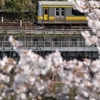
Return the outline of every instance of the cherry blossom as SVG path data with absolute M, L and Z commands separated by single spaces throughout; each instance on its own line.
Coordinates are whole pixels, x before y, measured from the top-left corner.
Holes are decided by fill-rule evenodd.
M 40 100 L 48 98 L 62 99 L 69 100 L 99 100 L 100 98 L 100 58 L 95 60 L 84 58 L 83 61 L 79 61 L 76 59 L 71 60 L 67 61 L 65 60 L 61 57 L 61 53 L 57 50 L 54 52 L 50 54 L 45 56 L 44 58 L 35 53 L 31 50 L 26 50 L 28 49 L 23 48 L 23 43 L 20 41 L 15 40 L 13 36 L 9 36 L 9 42 L 10 42 L 14 50 L 18 53 L 19 57 L 19 61 L 15 61 L 15 60 L 6 56 L 1 60 L 0 61 L 0 100 L 7 99 L 5 98 L 10 99 L 13 97 L 17 100 Z M 96 45 L 99 53 L 100 55 L 100 38 L 99 40 L 100 34 L 100 16 L 100 11 L 98 8 L 100 3 L 97 2 L 92 0 L 88 1 L 88 0 L 70 0 L 68 1 L 73 2 L 74 8 L 75 9 L 79 10 L 81 12 L 87 13 L 87 19 L 89 27 L 94 31 L 90 33 L 89 31 L 82 32 L 82 35 L 85 39 L 86 45 L 90 46 L 92 45 Z M 91 33 L 95 32 L 94 33 L 94 34 Z

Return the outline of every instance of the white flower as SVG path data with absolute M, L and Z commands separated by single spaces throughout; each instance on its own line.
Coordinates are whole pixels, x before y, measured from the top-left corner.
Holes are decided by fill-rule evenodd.
M 99 88 L 100 86 L 99 82 L 96 80 L 95 81 L 94 80 L 92 84 L 95 85 L 93 86 Z
M 86 41 L 85 42 L 87 46 L 92 46 L 90 45 L 98 43 L 98 37 L 94 35 L 90 36 L 92 37 L 86 38 Z
M 38 57 L 38 64 L 40 67 L 44 67 L 45 66 L 45 62 L 43 58 L 44 57 Z
M 10 77 L 8 76 L 5 77 L 6 80 L 5 80 L 7 83 L 10 82 Z
M 98 100 L 96 99 L 92 97 L 91 96 L 89 100 Z
M 45 89 L 45 86 L 42 85 L 41 87 L 37 87 L 38 91 L 41 91 Z
M 100 31 L 97 31 L 96 34 L 99 38 L 100 36 Z
M 83 62 L 79 61 L 78 62 L 78 68 L 82 67 L 83 66 Z
M 4 98 L 6 97 L 6 93 L 4 92 L 0 95 Z
M 74 4 L 74 9 L 76 9 L 82 13 L 85 11 L 83 10 L 82 7 L 76 5 L 76 7 Z
M 0 100 L 4 100 L 3 99 L 0 95 Z
M 23 74 L 18 74 L 14 76 L 14 81 L 17 83 L 24 83 L 25 81 L 25 74 L 21 73 Z
M 91 0 L 90 2 L 89 0 L 89 5 L 90 3 L 91 7 L 95 8 L 99 8 L 100 5 L 99 4 L 97 1 Z
M 93 20 L 91 18 L 88 22 L 88 25 L 92 30 L 94 32 L 98 31 L 100 28 L 100 22 L 97 18 L 97 20 Z
M 30 76 L 29 79 L 29 81 L 33 83 L 34 85 L 35 80 L 36 80 L 34 76 Z
M 5 66 L 5 62 L 4 61 L 0 61 L 0 65 L 1 65 L 0 69 L 4 69 L 2 68 Z
M 42 75 L 46 75 L 46 73 L 47 73 L 45 69 L 44 69 L 41 71 Z
M 93 13 L 89 13 L 87 17 L 87 21 L 93 20 L 97 20 L 98 18 L 96 14 L 94 13 L 96 12 L 91 12 Z
M 81 32 L 82 35 L 85 39 L 91 36 L 89 32 L 90 31 L 83 31 L 85 32 Z
M 91 60 L 86 58 L 85 58 L 83 62 L 86 66 L 90 66 L 91 62 Z
M 89 93 L 85 91 L 82 92 L 85 97 L 87 98 L 89 95 Z
M 27 91 L 28 88 L 27 87 L 25 84 L 14 84 L 14 87 L 13 88 L 15 92 L 19 94 Z
M 12 35 L 9 37 L 9 42 L 13 42 L 14 39 Z
M 11 37 L 10 35 L 9 40 L 9 41 L 15 50 L 16 50 L 22 47 L 23 45 L 24 44 L 20 41 L 15 40 L 12 35 Z
M 91 71 L 96 72 L 98 71 L 98 67 L 96 66 L 91 66 L 90 69 L 91 67 Z
M 75 80 L 78 84 L 80 81 L 80 79 L 76 77 Z
M 89 76 L 86 74 L 84 74 L 84 77 L 85 79 L 89 79 Z
M 77 59 L 73 59 L 73 64 L 77 64 L 78 62 L 78 60 Z
M 85 86 L 84 82 L 83 84 L 82 82 L 80 85 L 80 88 L 84 88 Z
M 24 100 L 26 99 L 26 94 L 24 93 L 23 92 L 20 96 L 21 99 Z
M 100 9 L 94 9 L 94 11 L 98 17 L 99 19 L 100 17 Z
M 6 82 L 6 83 L 10 82 L 10 77 L 5 75 L 1 73 L 0 74 L 0 81 L 2 82 Z
M 97 29 L 95 25 L 95 21 L 90 19 L 89 18 L 88 25 L 92 30 L 94 32 L 96 32 Z
M 91 38 L 91 40 L 93 43 L 94 44 L 98 42 L 98 37 L 96 35 L 92 35 Z

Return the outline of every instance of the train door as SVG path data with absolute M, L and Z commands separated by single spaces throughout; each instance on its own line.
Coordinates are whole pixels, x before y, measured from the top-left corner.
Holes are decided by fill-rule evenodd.
M 65 8 L 56 8 L 55 11 L 55 22 L 64 22 L 65 20 Z
M 46 21 L 48 21 L 48 8 L 44 8 L 43 11 L 44 16 L 43 14 L 43 20 Z
M 65 22 L 65 8 L 61 8 L 61 22 Z

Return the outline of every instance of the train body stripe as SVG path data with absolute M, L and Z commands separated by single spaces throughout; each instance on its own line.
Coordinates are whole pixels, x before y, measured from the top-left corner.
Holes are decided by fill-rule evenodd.
M 37 16 L 38 21 L 39 20 L 43 20 L 43 16 Z
M 55 17 L 54 16 L 50 16 L 49 19 L 50 20 L 55 20 Z
M 73 21 L 79 20 L 82 21 L 80 20 L 85 21 L 86 19 L 86 17 L 84 16 L 66 16 L 66 20 L 68 21 L 68 20 L 70 21 L 74 20 Z M 55 20 L 55 17 L 53 16 L 49 16 L 48 18 L 48 15 L 44 15 L 44 17 L 42 16 L 38 16 L 37 19 L 40 20 L 44 20 L 42 19 L 47 20 Z
M 86 17 L 84 16 L 85 17 L 81 16 L 66 16 L 66 20 L 68 20 L 72 21 L 73 19 L 73 21 L 80 20 L 81 21 L 82 20 L 86 20 Z
M 44 19 L 43 16 L 38 16 L 37 19 L 40 20 L 44 20 L 42 19 L 49 20 L 55 20 L 55 17 L 53 16 L 49 16 L 49 17 L 45 15 L 44 14 Z

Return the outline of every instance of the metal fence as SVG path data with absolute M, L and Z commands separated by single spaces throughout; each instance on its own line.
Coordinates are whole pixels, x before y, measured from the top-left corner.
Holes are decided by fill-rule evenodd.
M 57 49 L 60 51 L 97 51 L 97 49 L 95 45 L 93 45 L 89 47 L 86 46 L 84 41 L 23 41 L 23 48 L 30 49 L 32 49 L 34 51 L 55 51 Z M 13 49 L 11 45 L 8 41 L 0 41 L 0 51 L 13 51 Z

